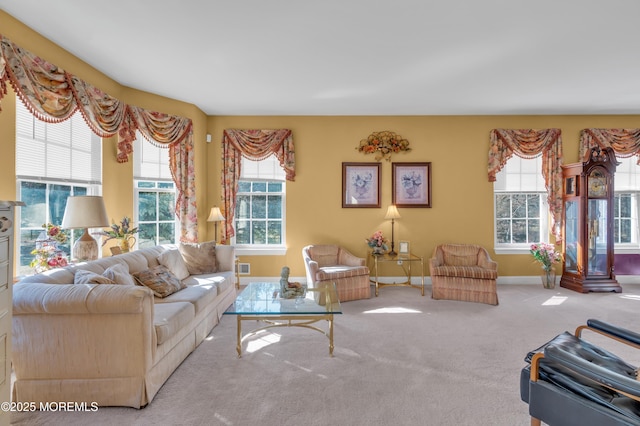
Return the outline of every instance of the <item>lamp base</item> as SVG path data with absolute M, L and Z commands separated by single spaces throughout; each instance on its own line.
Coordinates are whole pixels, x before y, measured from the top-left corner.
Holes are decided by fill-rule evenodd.
M 393 249 L 387 254 L 392 257 L 398 256 L 397 255 L 397 254 Z
M 85 231 L 81 238 L 77 240 L 73 247 L 73 253 L 72 258 L 77 261 L 81 262 L 86 261 L 96 260 L 98 257 L 98 246 L 97 242 L 94 238 L 89 235 L 87 227 Z

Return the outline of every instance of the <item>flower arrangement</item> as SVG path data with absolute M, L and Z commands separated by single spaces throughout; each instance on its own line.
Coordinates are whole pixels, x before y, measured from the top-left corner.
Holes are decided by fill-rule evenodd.
M 376 250 L 382 250 L 384 251 L 388 249 L 387 244 L 387 239 L 383 235 L 382 231 L 378 230 L 369 238 L 365 240 L 368 246 Z
M 536 261 L 540 262 L 542 264 L 542 268 L 546 271 L 551 270 L 553 264 L 561 261 L 562 257 L 560 253 L 556 251 L 554 245 L 546 243 L 535 243 L 531 245 L 530 251 Z
M 103 246 L 108 241 L 112 239 L 128 240 L 135 235 L 138 231 L 137 227 L 132 228 L 131 225 L 130 218 L 126 216 L 120 221 L 120 224 L 112 223 L 109 230 L 104 230 L 97 234 L 108 237 L 103 241 Z
M 68 237 L 66 233 L 60 226 L 51 223 L 47 223 L 42 225 L 43 228 L 45 228 L 47 238 L 61 244 L 63 244 L 67 242 Z
M 56 243 L 52 244 L 48 241 L 38 242 L 35 249 L 30 252 L 35 258 L 30 262 L 30 267 L 35 269 L 37 273 L 54 268 L 63 267 L 68 265 L 67 257 L 65 253 L 57 248 Z
M 403 151 L 410 151 L 409 141 L 405 139 L 393 132 L 387 131 L 383 131 L 379 132 L 375 132 L 368 136 L 368 138 L 361 140 L 359 146 L 355 149 L 366 154 L 376 153 L 375 159 L 379 161 L 383 158 L 390 162 L 391 158 L 391 154 Z

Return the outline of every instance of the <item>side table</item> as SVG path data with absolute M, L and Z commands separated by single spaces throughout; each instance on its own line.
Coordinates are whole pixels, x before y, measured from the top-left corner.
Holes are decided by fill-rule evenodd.
M 375 280 L 370 280 L 375 283 L 375 296 L 378 296 L 380 287 L 391 286 L 404 286 L 417 288 L 421 288 L 421 295 L 424 296 L 424 258 L 413 254 L 403 255 L 376 254 L 370 253 L 370 258 L 373 258 L 373 268 L 375 276 Z M 402 268 L 407 279 L 407 282 L 395 283 L 379 283 L 379 265 L 385 262 L 393 262 Z M 411 284 L 412 272 L 412 263 L 420 263 L 420 268 L 421 284 Z

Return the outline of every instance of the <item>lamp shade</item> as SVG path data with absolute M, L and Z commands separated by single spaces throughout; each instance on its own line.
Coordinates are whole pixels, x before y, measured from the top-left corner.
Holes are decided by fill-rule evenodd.
M 211 209 L 210 214 L 207 220 L 209 222 L 216 222 L 225 220 L 224 216 L 221 213 L 221 211 L 219 207 L 214 207 L 212 208 Z
M 400 215 L 395 205 L 390 205 L 387 210 L 385 217 L 385 219 L 396 219 L 400 218 Z
M 67 203 L 62 222 L 61 227 L 67 229 L 91 228 L 109 226 L 109 221 L 102 196 L 72 196 L 67 198 Z

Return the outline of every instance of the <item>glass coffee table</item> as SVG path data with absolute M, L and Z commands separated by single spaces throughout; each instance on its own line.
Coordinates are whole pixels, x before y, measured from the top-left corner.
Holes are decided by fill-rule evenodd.
M 334 284 L 326 285 L 320 288 L 310 288 L 306 291 L 306 295 L 293 298 L 280 298 L 280 283 L 250 283 L 237 297 L 235 301 L 223 314 L 228 315 L 236 315 L 237 321 L 237 348 L 238 357 L 242 356 L 242 342 L 248 337 L 260 331 L 275 327 L 303 327 L 318 331 L 329 338 L 329 355 L 333 355 L 334 344 L 333 339 L 333 325 L 334 315 L 342 313 L 341 307 Z M 263 325 L 242 336 L 242 320 L 260 321 Z M 317 321 L 327 320 L 328 324 L 328 330 L 324 330 L 314 325 Z

